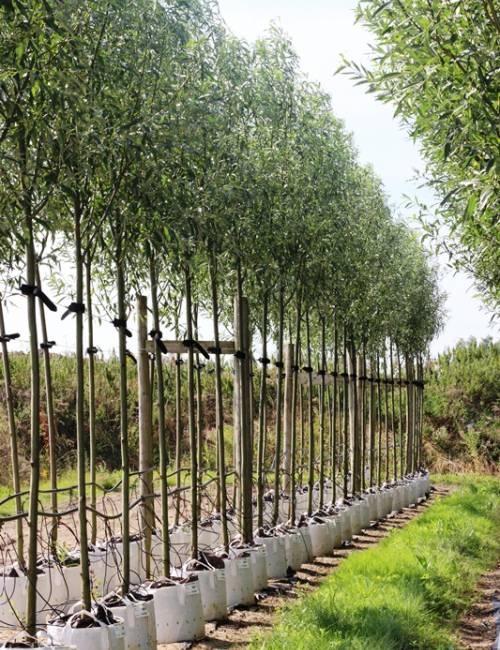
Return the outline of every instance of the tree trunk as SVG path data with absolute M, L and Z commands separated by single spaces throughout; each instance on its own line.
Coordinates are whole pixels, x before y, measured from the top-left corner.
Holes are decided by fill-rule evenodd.
M 16 548 L 18 561 L 21 568 L 25 568 L 24 551 L 24 540 L 22 510 L 21 486 L 19 466 L 18 440 L 14 409 L 14 400 L 12 388 L 12 382 L 6 337 L 2 303 L 0 297 L 0 342 L 2 354 L 7 413 L 10 441 L 10 447 L 13 489 L 15 494 L 16 514 L 19 516 L 16 520 Z
M 50 532 L 50 544 L 53 557 L 57 557 L 58 518 L 55 514 L 58 512 L 57 475 L 57 464 L 56 439 L 57 435 L 54 409 L 53 394 L 53 388 L 50 357 L 50 349 L 52 345 L 48 339 L 44 305 L 42 301 L 38 301 L 42 343 L 41 344 L 44 365 L 46 400 L 48 435 L 49 459 L 49 477 L 51 489 L 51 506 L 53 515 Z M 41 279 L 38 267 L 36 273 L 38 286 L 41 288 Z
M 219 310 L 217 280 L 218 279 L 217 258 L 213 253 L 211 259 L 210 271 L 212 304 L 213 321 L 215 356 L 215 383 L 216 415 L 217 449 L 217 459 L 218 485 L 220 509 L 223 537 L 224 550 L 229 553 L 229 539 L 227 523 L 227 500 L 226 477 L 225 447 L 224 432 L 223 405 L 222 373 L 220 352 L 219 347 Z

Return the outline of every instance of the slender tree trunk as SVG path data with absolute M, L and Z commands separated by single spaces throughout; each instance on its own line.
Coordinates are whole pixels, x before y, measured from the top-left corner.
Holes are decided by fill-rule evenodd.
M 314 427 L 313 394 L 312 367 L 311 335 L 310 326 L 309 309 L 306 309 L 306 342 L 307 364 L 306 373 L 307 371 L 308 401 L 308 424 L 309 442 L 308 473 L 308 516 L 312 516 L 313 506 L 314 479 L 315 477 L 315 450 Z
M 350 454 L 349 437 L 349 375 L 347 359 L 347 331 L 345 326 L 344 328 L 343 353 L 343 375 L 344 379 L 343 388 L 343 448 L 344 456 L 343 469 L 344 477 L 343 494 L 344 498 L 347 498 L 349 491 L 349 458 Z
M 267 370 L 269 361 L 267 357 L 267 339 L 268 317 L 268 293 L 266 292 L 263 299 L 262 326 L 261 330 L 262 336 L 261 380 L 260 386 L 259 409 L 259 431 L 257 453 L 257 525 L 259 529 L 263 527 L 263 516 L 265 481 L 264 468 L 265 442 L 265 434 L 267 419 Z
M 130 472 L 128 426 L 128 412 L 126 335 L 126 307 L 125 274 L 121 243 L 117 243 L 116 253 L 117 293 L 118 321 L 119 319 L 118 333 L 119 343 L 118 347 L 120 370 L 120 428 L 122 476 L 122 538 L 123 546 L 122 569 L 122 594 L 128 593 L 130 581 Z
M 181 473 L 182 451 L 182 438 L 183 434 L 182 411 L 181 372 L 183 361 L 180 354 L 177 353 L 175 363 L 175 429 L 176 433 L 175 446 L 175 459 L 176 481 L 176 498 L 175 521 L 175 526 L 179 525 L 181 494 Z M 176 339 L 179 339 L 179 330 L 178 317 L 176 313 L 175 330 Z
M 76 347 L 75 351 L 76 361 L 76 428 L 77 438 L 79 506 L 78 510 L 81 571 L 81 597 L 83 608 L 90 612 L 91 600 L 89 566 L 86 498 L 86 464 L 84 418 L 84 387 L 85 383 L 84 372 L 83 339 L 83 313 L 80 311 L 75 314 L 76 336 Z M 76 281 L 75 302 L 83 305 L 83 269 L 81 227 L 81 212 L 78 203 L 75 207 L 74 233 L 75 237 L 75 263 Z
M 199 479 L 200 486 L 203 482 L 203 403 L 202 378 L 201 374 L 202 368 L 199 352 L 195 352 L 195 379 L 196 401 L 196 427 L 197 443 L 198 457 Z M 199 340 L 198 325 L 198 304 L 195 304 L 193 310 L 194 332 L 195 339 Z M 201 510 L 201 500 L 199 506 Z
M 274 504 L 272 521 L 274 526 L 278 523 L 279 513 L 280 481 L 282 442 L 283 378 L 283 349 L 284 327 L 284 290 L 281 286 L 279 294 L 278 338 L 277 345 L 276 378 L 276 411 L 275 434 L 275 464 L 274 487 Z
M 170 577 L 170 550 L 169 527 L 168 498 L 168 483 L 167 479 L 169 458 L 169 453 L 165 417 L 164 371 L 159 336 L 155 340 L 154 365 L 156 373 L 158 432 L 161 508 L 162 557 L 163 576 Z M 149 260 L 149 270 L 151 290 L 151 300 L 153 320 L 153 331 L 160 333 L 160 321 L 158 297 L 158 272 L 153 251 L 148 250 Z M 180 480 L 179 472 L 176 480 Z M 176 493 L 180 495 L 180 490 Z M 177 508 L 177 517 L 179 508 Z
M 366 475 L 367 453 L 367 437 L 366 414 L 367 365 L 366 350 L 365 343 L 363 343 L 363 349 L 361 366 L 362 380 L 360 383 L 360 388 L 361 398 L 360 396 L 361 411 L 360 415 L 361 421 L 362 453 L 361 467 L 362 475 L 361 473 L 362 483 L 361 487 L 364 492 L 366 489 Z
M 332 451 L 331 466 L 333 489 L 333 502 L 335 503 L 337 496 L 337 473 L 338 457 L 337 453 L 338 441 L 338 421 L 338 373 L 339 369 L 338 358 L 338 330 L 335 318 L 334 327 L 334 359 L 333 382 L 332 415 L 332 441 L 331 445 Z
M 413 383 L 414 379 L 414 369 L 413 360 L 407 354 L 405 361 L 407 383 L 406 400 L 407 413 L 406 417 L 407 429 L 407 450 L 406 473 L 409 474 L 413 472 L 414 468 L 414 387 Z
M 380 362 L 379 354 L 377 352 L 377 358 L 376 362 L 377 366 L 377 419 L 378 441 L 377 445 L 378 449 L 377 483 L 379 487 L 382 485 L 382 398 L 381 385 Z
M 222 375 L 219 334 L 219 309 L 217 281 L 218 277 L 217 259 L 215 254 L 212 254 L 211 259 L 210 272 L 212 304 L 215 356 L 215 384 L 216 416 L 218 475 L 218 486 L 223 537 L 223 543 L 226 552 L 229 552 L 229 539 L 227 523 L 227 499 L 226 476 L 225 447 L 224 433 L 223 402 Z
M 325 460 L 324 456 L 325 450 L 325 405 L 326 379 L 326 327 L 325 318 L 321 317 L 321 361 L 320 376 L 321 380 L 319 398 L 319 442 L 320 448 L 319 461 L 320 465 L 319 472 L 319 508 L 322 509 L 324 502 L 324 490 L 325 468 Z
M 23 510 L 22 506 L 20 473 L 19 466 L 18 439 L 14 409 L 14 400 L 12 388 L 12 383 L 6 336 L 2 302 L 0 296 L 0 342 L 2 354 L 6 403 L 10 441 L 10 447 L 13 489 L 15 494 L 16 513 L 18 517 L 16 520 L 16 548 L 18 561 L 21 568 L 25 568 L 24 551 L 24 544 L 23 521 L 21 514 Z
M 391 396 L 391 422 L 392 428 L 393 450 L 394 480 L 397 480 L 398 476 L 398 459 L 397 440 L 396 425 L 395 402 L 394 375 L 393 352 L 393 342 L 391 338 L 390 343 L 390 374 Z
M 301 323 L 301 298 L 300 293 L 297 302 L 295 333 L 295 340 L 292 384 L 292 405 L 291 458 L 291 473 L 290 496 L 290 509 L 289 514 L 292 525 L 294 525 L 296 518 L 296 484 L 297 470 L 296 466 L 297 452 L 297 417 L 298 395 L 298 378 L 300 351 Z
M 376 447 L 376 394 L 375 375 L 374 370 L 375 366 L 375 362 L 373 358 L 370 359 L 370 383 L 369 406 L 369 414 L 370 446 L 370 487 L 375 487 L 375 479 L 376 457 L 375 453 Z
M 51 489 L 51 505 L 53 516 L 58 512 L 57 477 L 56 427 L 53 397 L 53 388 L 50 357 L 50 349 L 53 343 L 50 343 L 48 339 L 44 305 L 42 301 L 38 302 L 41 333 L 42 340 L 41 344 L 44 368 L 48 433 L 49 461 L 49 477 Z M 50 538 L 50 543 L 52 556 L 57 558 L 58 519 L 55 515 L 51 521 Z M 38 266 L 36 272 L 38 286 L 41 288 L 41 279 Z
M 405 472 L 405 453 L 406 447 L 404 437 L 404 419 L 403 396 L 403 386 L 401 358 L 398 347 L 396 347 L 396 354 L 398 369 L 398 409 L 399 413 L 398 424 L 398 430 L 400 445 L 400 473 L 402 479 Z
M 96 351 L 94 343 L 93 313 L 92 292 L 91 261 L 89 256 L 85 264 L 86 282 L 85 280 L 86 298 L 86 306 L 87 338 L 88 346 L 87 350 L 88 356 L 88 385 L 89 449 L 90 489 L 91 523 L 91 544 L 95 546 L 97 539 L 97 469 L 96 444 L 96 397 L 95 374 L 95 355 Z
M 185 279 L 186 319 L 186 327 L 187 339 L 190 343 L 188 349 L 188 362 L 187 366 L 188 376 L 188 422 L 190 446 L 191 472 L 191 556 L 194 560 L 198 558 L 198 461 L 195 411 L 194 378 L 194 349 L 191 343 L 193 339 L 192 306 L 192 289 L 191 270 L 187 262 L 184 269 Z
M 383 371 L 384 375 L 384 413 L 385 411 L 384 420 L 384 431 L 386 446 L 386 468 L 385 479 L 388 484 L 390 480 L 390 455 L 389 432 L 389 427 L 388 423 L 389 419 L 389 405 L 388 386 L 387 363 L 385 343 L 384 344 Z
M 145 572 L 148 579 L 152 577 L 151 568 L 152 535 L 154 527 L 154 496 L 153 471 L 152 415 L 151 390 L 148 353 L 146 348 L 147 338 L 147 300 L 145 296 L 138 295 L 136 304 L 137 312 L 137 333 L 138 391 L 139 427 L 139 470 L 141 506 L 141 530 L 143 535 L 144 545 Z

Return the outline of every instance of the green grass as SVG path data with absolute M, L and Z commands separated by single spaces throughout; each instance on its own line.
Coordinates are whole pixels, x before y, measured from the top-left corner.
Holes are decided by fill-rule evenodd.
M 481 573 L 493 566 L 500 553 L 500 482 L 495 478 L 469 477 L 459 478 L 460 485 L 453 494 L 437 501 L 421 516 L 411 522 L 402 530 L 394 531 L 376 547 L 352 555 L 325 582 L 314 594 L 304 597 L 282 612 L 271 635 L 257 637 L 252 648 L 299 648 L 361 650 L 445 650 L 457 647 L 453 635 L 458 618 L 470 601 L 473 588 Z

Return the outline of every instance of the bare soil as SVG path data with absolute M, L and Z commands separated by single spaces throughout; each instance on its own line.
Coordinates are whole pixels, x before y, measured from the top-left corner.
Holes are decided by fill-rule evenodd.
M 500 616 L 500 561 L 494 570 L 483 575 L 477 585 L 475 603 L 461 620 L 459 631 L 460 647 L 464 650 L 470 650 L 483 649 L 492 650 L 500 647 L 500 620 L 495 618 Z M 499 645 L 493 646 L 497 637 Z M 495 603 L 497 608 L 495 613 Z

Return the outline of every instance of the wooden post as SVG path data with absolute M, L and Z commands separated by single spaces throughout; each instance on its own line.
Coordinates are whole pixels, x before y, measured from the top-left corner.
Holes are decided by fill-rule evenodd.
M 293 373 L 292 369 L 294 358 L 294 344 L 288 343 L 285 347 L 285 365 L 284 370 L 285 376 L 284 399 L 284 483 L 283 488 L 286 495 L 290 496 L 290 491 L 292 467 L 292 420 L 293 416 L 292 409 L 293 381 Z
M 138 391 L 139 421 L 139 466 L 141 506 L 141 526 L 144 539 L 145 566 L 146 576 L 151 578 L 151 553 L 152 531 L 154 526 L 153 465 L 152 430 L 152 401 L 149 366 L 149 359 L 146 347 L 147 341 L 147 297 L 138 295 L 137 300 L 137 333 Z

